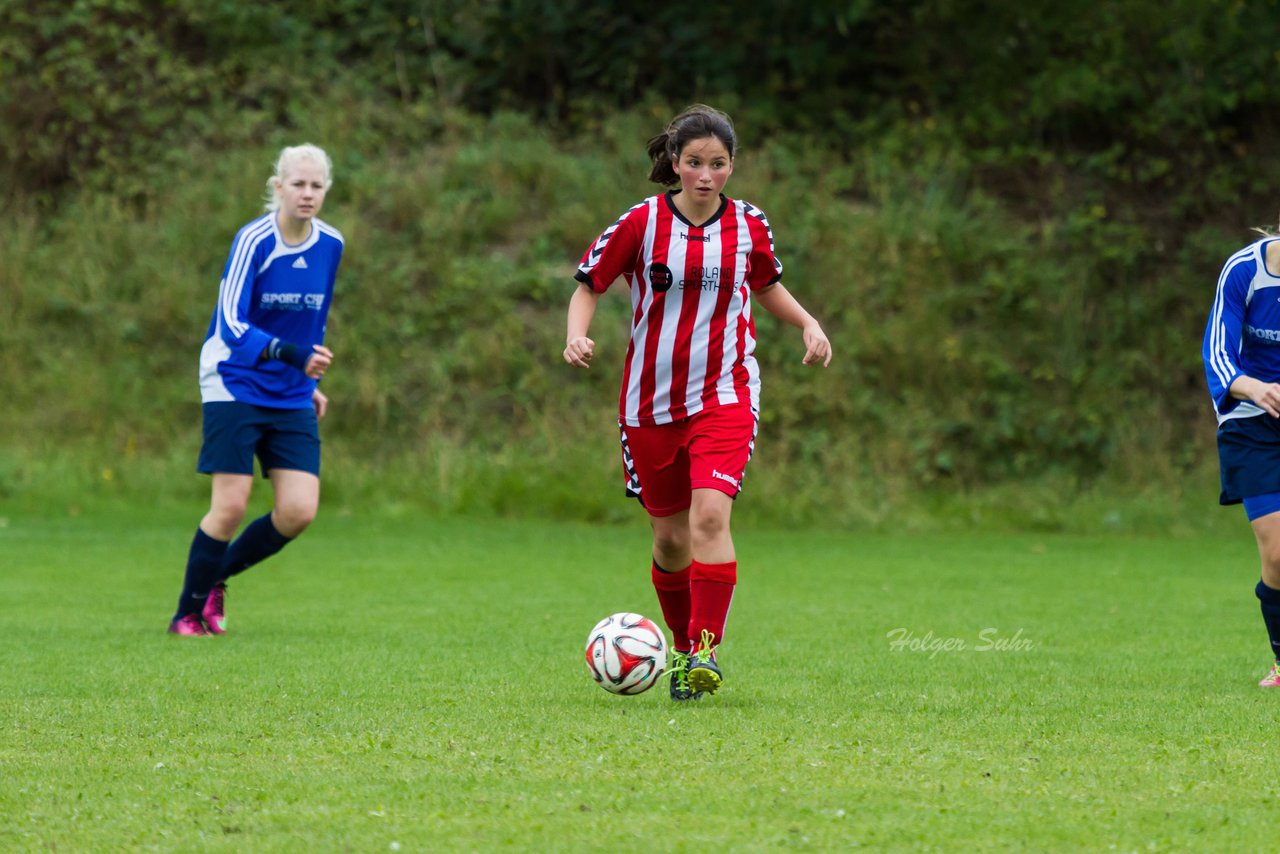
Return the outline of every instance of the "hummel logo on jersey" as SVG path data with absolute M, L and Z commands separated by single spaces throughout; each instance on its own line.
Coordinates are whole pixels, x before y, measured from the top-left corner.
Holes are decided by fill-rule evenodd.
M 299 256 L 294 262 L 291 266 L 296 269 L 307 269 L 308 267 L 303 256 Z
M 686 232 L 681 232 L 679 236 L 687 241 L 698 241 L 706 243 L 709 243 L 711 239 L 709 235 L 697 235 L 691 236 Z
M 739 486 L 739 481 L 731 476 L 720 472 L 717 470 L 713 469 L 712 476 L 715 478 L 720 479 L 732 485 L 737 489 Z

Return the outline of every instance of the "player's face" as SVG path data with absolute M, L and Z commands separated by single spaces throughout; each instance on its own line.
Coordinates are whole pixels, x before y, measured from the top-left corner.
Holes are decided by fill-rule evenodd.
M 297 220 L 308 220 L 318 214 L 325 197 L 325 182 L 326 176 L 324 166 L 309 159 L 304 159 L 294 163 L 277 184 L 276 188 L 280 198 L 280 211 L 284 216 Z
M 687 142 L 674 162 L 675 171 L 680 180 L 682 192 L 691 200 L 701 205 L 718 204 L 720 194 L 733 169 L 733 159 L 722 141 L 713 136 Z

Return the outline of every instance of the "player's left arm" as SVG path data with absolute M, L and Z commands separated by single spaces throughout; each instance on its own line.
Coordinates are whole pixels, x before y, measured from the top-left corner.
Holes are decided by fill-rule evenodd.
M 779 281 L 753 292 L 752 297 L 757 303 L 783 322 L 801 329 L 806 350 L 803 360 L 804 364 L 809 365 L 821 362 L 824 367 L 828 366 L 832 357 L 832 349 L 829 341 L 817 320 L 808 313 Z

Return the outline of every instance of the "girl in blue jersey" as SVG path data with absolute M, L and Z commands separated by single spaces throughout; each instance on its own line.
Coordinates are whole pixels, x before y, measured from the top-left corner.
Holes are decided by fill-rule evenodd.
M 1222 270 L 1203 342 L 1203 361 L 1219 425 L 1217 436 L 1221 475 L 1220 504 L 1242 503 L 1255 535 L 1261 559 L 1261 578 L 1255 589 L 1276 663 L 1259 684 L 1264 687 L 1280 687 L 1280 238 L 1269 235 L 1230 256 Z
M 331 365 L 334 354 L 323 345 L 327 317 L 343 249 L 343 235 L 317 217 L 331 182 L 331 162 L 323 150 L 310 144 L 282 149 L 267 188 L 266 213 L 237 232 L 222 276 L 217 301 L 200 356 L 199 376 L 203 415 L 203 443 L 196 469 L 213 477 L 210 509 L 200 522 L 190 548 L 182 592 L 168 632 L 184 636 L 219 635 L 226 631 L 225 598 L 226 580 L 274 554 L 309 526 L 317 511 L 319 499 L 320 442 L 317 421 L 324 416 L 329 401 L 316 384 Z M 255 455 L 274 489 L 273 511 L 251 522 L 232 543 L 246 512 L 253 484 Z

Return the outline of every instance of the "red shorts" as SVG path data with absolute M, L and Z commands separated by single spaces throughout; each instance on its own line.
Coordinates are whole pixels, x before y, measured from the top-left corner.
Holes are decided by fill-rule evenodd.
M 740 492 L 747 464 L 753 453 L 759 415 L 747 404 L 732 404 L 706 409 L 692 416 L 663 425 L 638 427 L 620 425 L 624 473 L 629 497 L 637 497 L 650 515 L 660 517 L 672 515 L 690 508 L 693 489 L 705 488 L 716 489 L 734 498 Z

